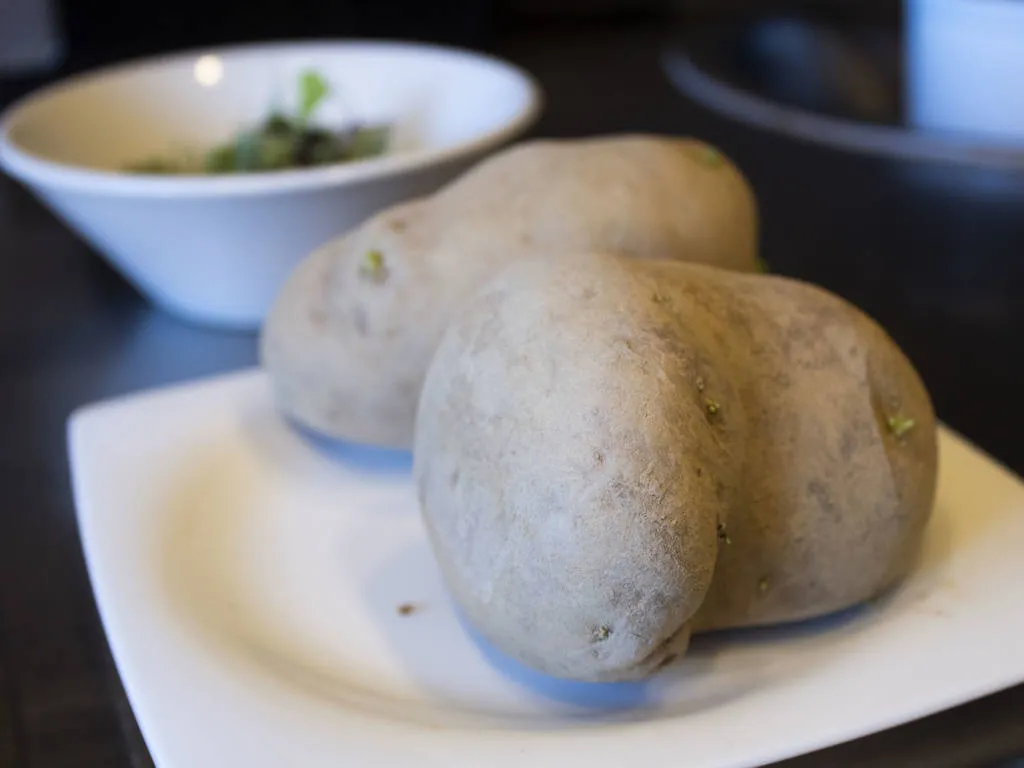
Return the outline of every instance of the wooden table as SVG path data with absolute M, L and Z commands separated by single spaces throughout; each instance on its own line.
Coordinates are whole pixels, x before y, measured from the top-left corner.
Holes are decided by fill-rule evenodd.
M 764 255 L 775 271 L 815 281 L 851 299 L 883 323 L 920 369 L 943 419 L 1018 472 L 1024 467 L 1024 177 L 862 157 L 792 142 L 721 120 L 688 103 L 670 87 L 658 64 L 668 31 L 653 23 L 544 31 L 502 40 L 495 49 L 534 71 L 547 91 L 547 111 L 535 133 L 564 136 L 622 131 L 693 133 L 716 142 L 745 168 L 758 192 L 763 218 Z M 0 178 L 0 768 L 151 766 L 112 664 L 95 609 L 80 549 L 68 481 L 64 428 L 71 409 L 99 398 L 254 364 L 256 343 L 252 335 L 217 333 L 186 326 L 152 309 L 83 244 L 12 182 Z M 818 766 L 1007 766 L 1024 755 L 1024 686 L 912 724 L 784 763 L 791 768 Z M 0 103 L 19 89 L 0 86 Z

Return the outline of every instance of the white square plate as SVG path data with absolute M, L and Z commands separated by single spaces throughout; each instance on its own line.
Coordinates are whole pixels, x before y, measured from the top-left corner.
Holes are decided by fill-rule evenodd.
M 278 768 L 547 766 L 593 768 L 644 764 L 724 768 L 765 763 L 886 728 L 1024 681 L 1024 484 L 958 437 L 943 430 L 938 501 L 921 562 L 912 577 L 891 596 L 837 617 L 796 627 L 700 637 L 682 663 L 645 684 L 586 685 L 552 681 L 519 668 L 472 638 L 460 622 L 441 584 L 417 513 L 407 454 L 314 444 L 289 428 L 275 412 L 265 376 L 251 372 L 93 406 L 74 415 L 70 425 L 70 448 L 80 527 L 95 592 L 114 655 L 146 740 L 160 768 Z

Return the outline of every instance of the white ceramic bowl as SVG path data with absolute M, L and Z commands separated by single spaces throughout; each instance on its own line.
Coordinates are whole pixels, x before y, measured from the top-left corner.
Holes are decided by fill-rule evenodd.
M 539 112 L 540 96 L 534 81 L 516 67 L 486 56 L 437 47 L 397 43 L 319 42 L 257 45 L 174 55 L 115 66 L 53 85 L 16 103 L 0 119 L 0 165 L 17 177 L 154 302 L 172 312 L 200 323 L 242 328 L 258 327 L 288 271 L 314 248 L 390 204 L 432 191 L 486 153 L 525 130 Z M 319 123 L 339 127 L 352 120 L 392 123 L 392 147 L 385 156 L 361 162 L 301 170 L 213 177 L 140 175 L 122 172 L 125 165 L 183 148 L 205 148 L 231 137 L 239 128 L 260 121 L 272 106 L 292 108 L 299 73 L 309 67 L 321 73 L 333 89 L 317 115 Z

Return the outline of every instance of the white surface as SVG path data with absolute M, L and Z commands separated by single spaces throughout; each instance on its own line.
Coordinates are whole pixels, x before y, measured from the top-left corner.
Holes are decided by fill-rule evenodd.
M 70 425 L 70 449 L 81 533 L 97 600 L 117 663 L 145 737 L 160 768 L 280 768 L 544 766 L 598 768 L 638 764 L 717 768 L 755 765 L 846 740 L 951 706 L 1024 680 L 1024 485 L 948 430 L 941 434 L 941 476 L 936 510 L 919 568 L 896 593 L 860 610 L 806 626 L 698 638 L 683 663 L 646 684 L 588 685 L 559 682 L 528 673 L 473 642 L 460 625 L 439 580 L 419 519 L 406 454 L 310 444 L 274 413 L 265 376 L 252 372 L 91 407 L 75 415 Z M 407 617 L 396 610 L 407 602 L 418 608 Z
M 338 42 L 257 45 L 181 54 L 125 64 L 62 82 L 19 101 L 0 118 L 0 166 L 22 181 L 159 305 L 200 322 L 243 327 L 257 327 L 287 272 L 314 248 L 390 204 L 432 191 L 490 150 L 520 134 L 538 114 L 540 96 L 532 80 L 520 70 L 490 57 L 443 48 L 407 44 Z M 386 156 L 356 163 L 290 171 L 210 177 L 155 176 L 123 173 L 125 165 L 184 149 L 207 148 L 265 117 L 271 106 L 292 107 L 299 73 L 309 68 L 319 71 L 332 86 L 332 94 L 317 114 L 319 123 L 338 127 L 357 121 L 393 123 L 393 148 Z
M 911 124 L 921 128 L 955 132 L 1024 144 L 1024 92 L 1019 85 L 1024 68 L 1024 4 L 1017 0 L 905 0 L 907 107 Z

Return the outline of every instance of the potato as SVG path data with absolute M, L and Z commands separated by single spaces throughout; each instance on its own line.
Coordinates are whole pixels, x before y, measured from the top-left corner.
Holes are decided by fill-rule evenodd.
M 936 481 L 936 435 L 932 405 L 914 369 L 882 329 L 852 306 L 819 288 L 784 278 L 741 274 L 693 264 L 584 254 L 519 261 L 507 268 L 462 308 L 448 329 L 429 368 L 419 404 L 413 470 L 426 526 L 446 583 L 472 623 L 498 648 L 543 673 L 583 680 L 617 680 L 644 677 L 682 652 L 691 632 L 798 620 L 843 609 L 885 591 L 911 569 L 931 509 Z
M 627 137 L 571 141 L 539 141 L 517 146 L 486 161 L 431 197 L 389 209 L 349 234 L 324 246 L 299 266 L 282 291 L 266 322 L 262 342 L 262 361 L 272 377 L 280 407 L 301 424 L 333 437 L 394 447 L 411 446 L 416 403 L 427 365 L 454 310 L 500 268 L 528 254 L 557 255 L 575 250 L 604 250 L 637 257 L 659 257 L 704 262 L 739 270 L 756 269 L 757 224 L 754 197 L 742 176 L 718 151 L 697 141 L 649 137 Z

